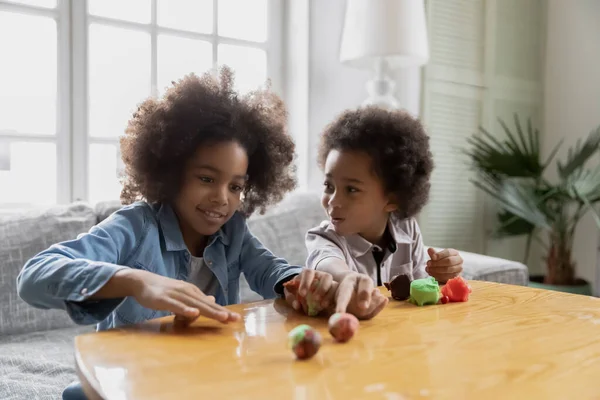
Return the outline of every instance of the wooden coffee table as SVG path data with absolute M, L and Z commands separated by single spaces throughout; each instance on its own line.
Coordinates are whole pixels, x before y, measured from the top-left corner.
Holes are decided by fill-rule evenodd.
M 230 307 L 243 315 L 243 322 L 225 326 L 203 318 L 185 330 L 174 328 L 171 317 L 156 320 L 134 327 L 78 336 L 75 341 L 77 370 L 89 398 L 116 399 L 352 399 L 534 399 L 600 399 L 600 299 L 516 286 L 472 281 L 473 292 L 469 302 L 421 307 L 391 300 L 386 309 L 372 321 L 362 321 L 357 337 L 345 344 L 335 344 L 327 332 L 326 320 L 301 316 L 279 301 L 266 301 Z M 319 353 L 311 360 L 297 361 L 287 346 L 287 332 L 300 323 L 308 323 L 322 331 L 324 341 Z

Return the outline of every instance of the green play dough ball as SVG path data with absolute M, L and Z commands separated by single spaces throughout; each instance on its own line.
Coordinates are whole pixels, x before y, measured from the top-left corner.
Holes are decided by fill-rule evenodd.
M 312 327 L 306 324 L 302 324 L 297 326 L 290 331 L 288 335 L 288 340 L 289 340 L 288 344 L 290 348 L 293 348 L 299 344 L 304 339 L 306 335 L 306 331 L 314 329 Z
M 441 297 L 439 285 L 436 280 L 432 277 L 422 279 L 418 279 L 411 282 L 410 289 L 410 295 L 409 302 L 421 306 L 432 304 L 437 304 Z

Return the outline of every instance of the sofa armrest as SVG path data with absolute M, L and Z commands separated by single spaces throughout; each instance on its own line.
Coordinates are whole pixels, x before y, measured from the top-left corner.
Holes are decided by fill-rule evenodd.
M 458 250 L 463 259 L 463 271 L 462 275 L 465 279 L 470 280 L 490 281 L 500 283 L 528 286 L 529 280 L 529 272 L 527 266 L 520 262 L 474 253 Z M 434 248 L 437 252 L 441 248 Z

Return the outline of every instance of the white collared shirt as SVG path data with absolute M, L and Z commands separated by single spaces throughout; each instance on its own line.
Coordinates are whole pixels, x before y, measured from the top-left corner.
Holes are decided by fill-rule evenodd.
M 377 285 L 377 271 L 378 267 L 372 253 L 373 249 L 380 249 L 380 247 L 369 242 L 357 234 L 346 236 L 338 235 L 329 221 L 324 221 L 318 226 L 308 231 L 305 242 L 308 252 L 308 257 L 306 263 L 307 268 L 316 269 L 321 261 L 330 257 L 335 257 L 345 261 L 351 270 L 365 274 L 371 277 L 375 285 Z M 428 257 L 426 249 L 423 244 L 421 233 L 415 218 L 405 219 L 399 219 L 391 216 L 388 222 L 388 230 L 396 244 L 395 252 L 392 247 L 386 248 L 381 267 L 381 282 L 388 282 L 398 275 L 403 274 L 410 274 L 413 280 L 428 277 L 425 268 Z

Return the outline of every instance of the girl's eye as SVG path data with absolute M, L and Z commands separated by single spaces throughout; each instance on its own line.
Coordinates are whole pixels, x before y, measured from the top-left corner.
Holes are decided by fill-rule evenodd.
M 198 177 L 199 180 L 205 183 L 213 183 L 214 181 L 214 179 L 207 177 Z
M 335 189 L 333 189 L 333 185 L 329 184 L 331 183 L 326 182 L 324 183 L 325 191 L 327 192 L 331 192 Z
M 239 185 L 232 185 L 231 188 L 232 191 L 235 192 L 241 192 L 243 189 L 243 187 Z
M 348 187 L 347 189 L 349 193 L 355 193 L 359 191 L 359 190 L 353 187 Z

